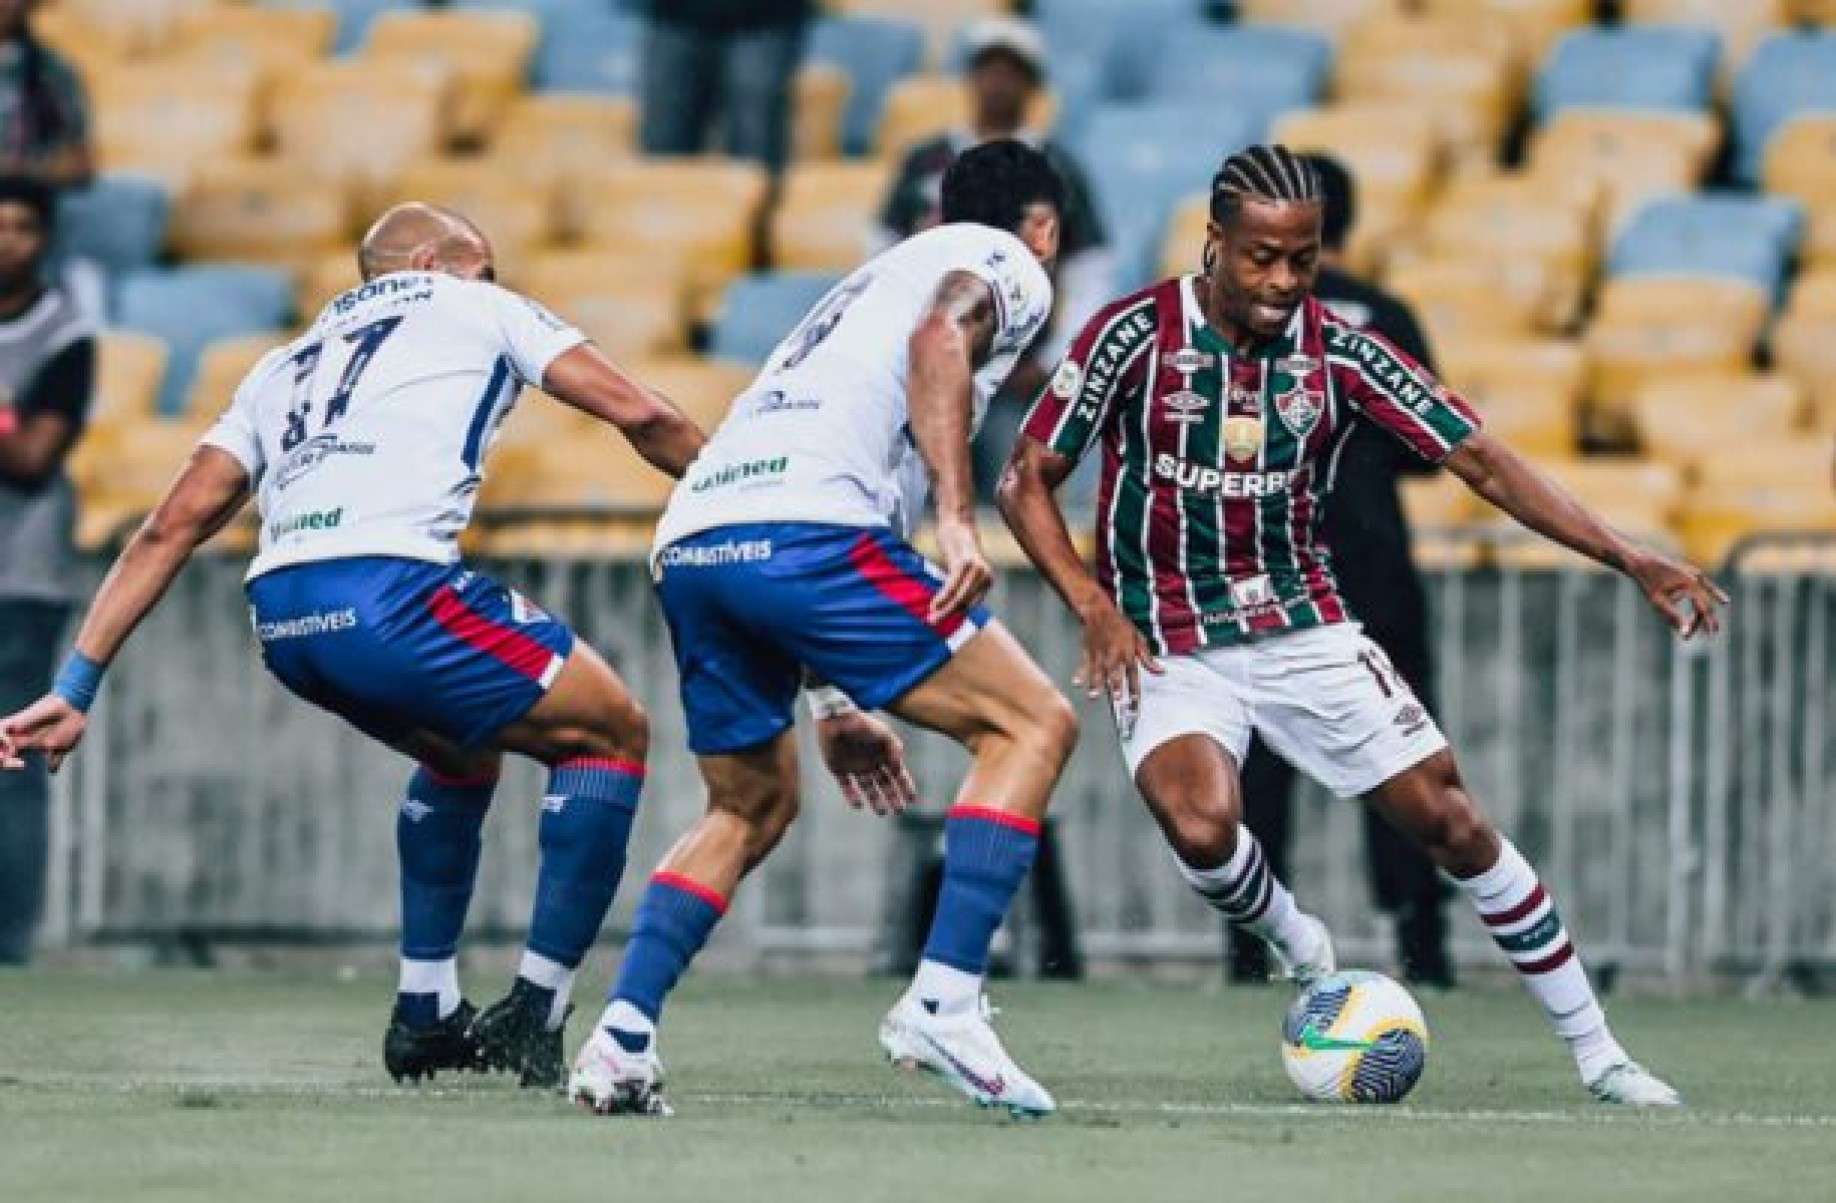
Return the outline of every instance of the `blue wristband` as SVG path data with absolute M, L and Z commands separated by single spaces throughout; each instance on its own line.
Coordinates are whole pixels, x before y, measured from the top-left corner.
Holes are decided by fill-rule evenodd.
M 104 666 L 73 649 L 58 672 L 52 687 L 52 692 L 80 711 L 87 713 L 93 704 L 102 682 Z

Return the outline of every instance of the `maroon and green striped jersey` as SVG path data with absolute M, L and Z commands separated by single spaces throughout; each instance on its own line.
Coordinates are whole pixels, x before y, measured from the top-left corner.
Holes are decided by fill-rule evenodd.
M 1312 297 L 1297 311 L 1284 337 L 1240 352 L 1206 322 L 1198 304 L 1194 276 L 1163 281 L 1106 307 L 1086 325 L 1027 416 L 1024 433 L 1075 462 L 1100 441 L 1104 458 L 1097 512 L 1098 575 L 1121 609 L 1161 653 L 1172 654 L 1348 619 L 1320 533 L 1319 517 L 1338 449 L 1358 416 L 1392 433 L 1429 461 L 1440 462 L 1480 426 L 1472 409 L 1386 340 L 1343 322 Z

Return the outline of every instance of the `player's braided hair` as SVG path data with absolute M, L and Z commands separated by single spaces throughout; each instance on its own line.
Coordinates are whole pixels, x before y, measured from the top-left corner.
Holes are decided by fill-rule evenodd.
M 1233 220 L 1246 197 L 1276 202 L 1323 203 L 1323 191 L 1318 174 L 1307 160 L 1285 146 L 1277 144 L 1258 144 L 1228 156 L 1213 179 L 1210 204 L 1211 217 L 1222 226 Z

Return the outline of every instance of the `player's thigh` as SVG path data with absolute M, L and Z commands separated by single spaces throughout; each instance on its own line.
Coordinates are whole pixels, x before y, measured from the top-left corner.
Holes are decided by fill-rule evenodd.
M 1144 803 L 1170 845 L 1187 864 L 1221 864 L 1234 848 L 1242 811 L 1238 765 L 1217 737 L 1209 734 L 1186 733 L 1160 744 L 1144 758 L 1134 777 Z
M 493 746 L 550 763 L 582 756 L 614 757 L 642 763 L 648 754 L 648 718 L 624 682 L 598 652 L 584 641 L 575 640 L 555 679 L 529 711 L 500 730 L 492 741 Z
M 786 731 L 761 745 L 734 753 L 698 757 L 698 763 L 708 790 L 708 810 L 728 814 L 751 824 L 786 825 L 795 816 L 800 802 L 799 771 L 795 733 Z
M 1268 639 L 1248 648 L 1256 730 L 1275 752 L 1343 799 L 1362 796 L 1447 748 L 1446 740 L 1431 716 L 1391 665 L 1382 650 L 1350 624 L 1335 624 Z
M 885 706 L 903 719 L 971 745 L 987 735 L 1017 736 L 1038 728 L 1055 743 L 1063 743 L 1066 755 L 1076 735 L 1076 718 L 1067 700 L 1003 625 L 991 621 L 920 681 Z

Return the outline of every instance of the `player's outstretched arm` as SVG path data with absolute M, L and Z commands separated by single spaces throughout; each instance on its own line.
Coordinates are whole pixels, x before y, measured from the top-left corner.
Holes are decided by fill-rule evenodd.
M 990 355 L 998 320 L 995 299 L 989 285 L 971 272 L 953 270 L 942 279 L 929 307 L 909 338 L 908 409 L 913 439 L 928 471 L 937 515 L 937 538 L 945 562 L 946 582 L 931 605 L 933 618 L 975 605 L 994 582 L 977 534 L 970 447 L 973 407 L 973 373 Z
M 1445 464 L 1475 492 L 1531 530 L 1633 578 L 1672 627 L 1686 639 L 1702 631 L 1713 633 L 1720 629 L 1719 610 L 1730 598 L 1704 573 L 1690 565 L 1654 552 L 1620 535 L 1537 468 L 1488 433 L 1480 430 L 1458 446 Z
M 106 576 L 79 630 L 74 649 L 51 693 L 19 713 L 0 719 L 0 768 L 22 768 L 21 752 L 40 751 L 54 772 L 82 738 L 86 725 L 86 712 L 105 668 L 201 543 L 219 531 L 241 508 L 249 493 L 249 476 L 239 461 L 221 448 L 200 444 L 163 500 L 132 537 Z
M 630 378 L 593 345 L 583 343 L 559 355 L 544 371 L 542 388 L 553 397 L 617 427 L 645 459 L 660 470 L 679 480 L 705 444 L 705 434 L 664 396 Z
M 1141 632 L 1120 613 L 1112 599 L 1087 569 L 1076 549 L 1055 493 L 1076 467 L 1074 462 L 1024 433 L 1019 436 L 997 489 L 997 506 L 1024 551 L 1082 623 L 1086 635 L 1076 682 L 1092 699 L 1107 691 L 1125 735 L 1139 709 L 1141 668 L 1157 673 L 1164 671 Z

